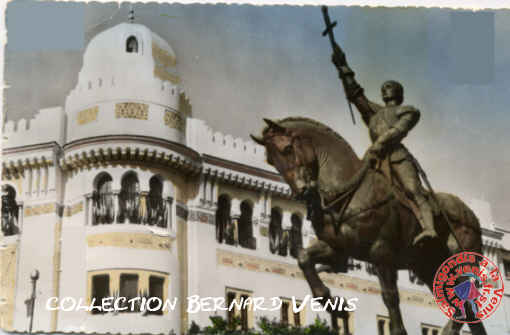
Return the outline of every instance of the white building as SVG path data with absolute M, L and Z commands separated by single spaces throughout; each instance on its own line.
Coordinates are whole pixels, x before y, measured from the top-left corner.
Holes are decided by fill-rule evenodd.
M 289 188 L 265 161 L 264 149 L 252 143 L 213 131 L 201 120 L 192 118 L 191 105 L 179 86 L 175 54 L 170 45 L 142 24 L 124 23 L 97 34 L 86 48 L 76 87 L 67 96 L 65 106 L 40 110 L 33 119 L 6 123 L 4 130 L 2 183 L 4 188 L 0 250 L 0 325 L 4 330 L 26 332 L 30 326 L 25 302 L 32 293 L 31 272 L 38 269 L 33 332 L 120 333 L 181 333 L 194 321 L 206 326 L 214 312 L 187 313 L 187 296 L 238 298 L 242 296 L 296 298 L 303 300 L 310 290 L 293 256 L 297 247 L 313 243 L 314 236 L 302 205 L 291 200 Z M 389 334 L 387 312 L 380 296 L 380 285 L 367 264 L 353 261 L 349 274 L 323 275 L 334 296 L 358 297 L 357 310 L 350 317 L 353 334 Z M 159 313 L 102 313 L 49 310 L 46 305 L 50 297 L 74 297 L 88 303 L 93 299 L 107 296 L 179 298 L 176 310 Z M 434 334 L 447 321 L 434 302 L 431 294 L 406 271 L 401 271 L 399 281 L 404 321 L 409 334 Z M 503 249 L 510 244 L 504 231 L 497 228 L 489 218 L 482 217 L 485 252 L 510 275 L 510 258 Z M 312 312 L 308 306 L 296 316 L 287 309 L 269 312 L 249 311 L 241 315 L 246 327 L 255 326 L 258 317 L 287 318 L 290 323 L 310 324 L 318 314 L 324 319 L 328 314 Z M 505 301 L 493 317 L 485 322 L 489 334 L 510 334 L 510 306 L 506 295 Z M 276 223 L 273 242 L 268 238 L 270 220 Z M 478 213 L 488 213 L 484 202 L 475 205 Z M 219 311 L 216 315 L 227 316 L 227 312 Z

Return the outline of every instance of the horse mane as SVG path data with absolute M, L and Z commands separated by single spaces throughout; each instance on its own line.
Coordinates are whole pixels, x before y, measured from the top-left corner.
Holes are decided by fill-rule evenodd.
M 339 134 L 328 126 L 318 121 L 305 117 L 288 117 L 283 119 L 277 120 L 276 123 L 284 125 L 288 122 L 303 123 L 308 126 L 312 128 L 316 128 L 321 131 L 327 134 L 331 135 L 337 140 L 348 147 L 354 152 L 354 151 L 350 144 Z M 268 127 L 264 128 L 264 133 L 268 128 Z

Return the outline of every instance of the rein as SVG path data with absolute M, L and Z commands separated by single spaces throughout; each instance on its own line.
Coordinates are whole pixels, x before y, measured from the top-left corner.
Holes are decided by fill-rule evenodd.
M 370 162 L 366 159 L 365 159 L 362 166 L 356 174 L 347 182 L 343 185 L 337 193 L 337 197 L 331 201 L 327 205 L 321 199 L 323 206 L 324 210 L 329 210 L 336 205 L 346 198 L 350 195 L 353 195 L 360 185 L 369 169 L 370 169 Z M 344 203 L 343 207 L 347 207 Z
M 353 197 L 367 173 L 370 168 L 370 163 L 368 159 L 364 159 L 362 167 L 356 173 L 350 180 L 343 185 L 337 193 L 337 197 L 335 198 L 327 204 L 324 203 L 324 198 L 320 197 L 321 206 L 323 211 L 327 212 L 335 218 L 335 230 L 337 233 L 341 223 L 347 209 Z M 337 214 L 331 209 L 335 206 L 342 202 L 344 200 L 340 209 L 340 213 Z M 389 199 L 385 199 L 384 202 L 385 202 Z

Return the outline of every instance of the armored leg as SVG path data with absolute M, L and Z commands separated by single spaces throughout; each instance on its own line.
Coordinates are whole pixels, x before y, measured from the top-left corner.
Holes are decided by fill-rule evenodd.
M 419 209 L 420 214 L 418 220 L 423 230 L 422 232 L 415 237 L 413 244 L 417 245 L 426 239 L 436 238 L 437 234 L 434 227 L 434 219 L 432 209 L 424 193 L 416 168 L 412 162 L 405 160 L 403 161 L 392 165 L 393 170 L 397 175 L 409 197 L 415 202 Z

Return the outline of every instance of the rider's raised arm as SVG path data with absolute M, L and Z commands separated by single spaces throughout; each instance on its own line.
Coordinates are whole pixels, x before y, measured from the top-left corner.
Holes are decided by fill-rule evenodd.
M 380 106 L 368 100 L 364 94 L 364 90 L 355 79 L 355 74 L 346 62 L 345 55 L 340 51 L 334 50 L 332 60 L 338 71 L 339 76 L 343 84 L 347 99 L 355 105 L 361 115 L 364 122 L 368 125 L 372 116 L 377 112 Z

